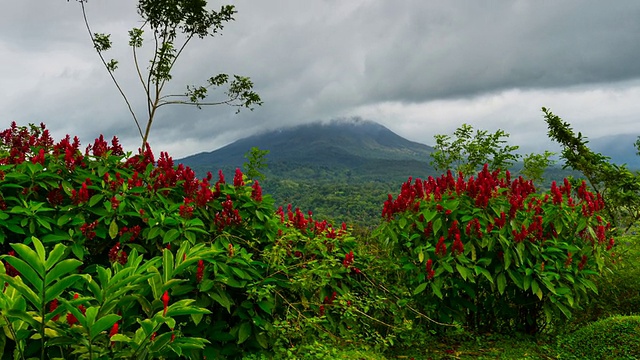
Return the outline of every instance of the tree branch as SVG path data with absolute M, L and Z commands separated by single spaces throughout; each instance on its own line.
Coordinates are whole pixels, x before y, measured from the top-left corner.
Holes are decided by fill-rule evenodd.
M 101 52 L 96 49 L 97 52 L 103 64 L 107 70 L 111 78 L 124 100 L 130 112 L 139 131 L 140 136 L 143 137 L 142 130 L 135 114 L 127 97 L 113 74 L 109 69 L 105 60 Z M 87 30 L 91 39 L 92 43 L 95 48 L 95 39 L 89 25 L 84 4 L 84 2 L 80 1 L 84 22 Z

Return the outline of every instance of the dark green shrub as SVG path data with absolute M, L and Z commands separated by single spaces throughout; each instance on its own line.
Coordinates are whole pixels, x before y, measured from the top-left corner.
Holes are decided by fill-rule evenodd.
M 412 304 L 439 322 L 463 324 L 472 330 L 489 331 L 523 331 L 532 333 L 553 320 L 556 315 L 571 316 L 572 310 L 588 299 L 590 294 L 597 291 L 592 279 L 599 274 L 614 242 L 608 235 L 609 226 L 600 215 L 604 207 L 601 197 L 588 191 L 584 182 L 572 185 L 567 179 L 560 187 L 553 182 L 550 193 L 537 194 L 532 183 L 521 178 L 511 180 L 509 172 L 489 171 L 487 165 L 476 177 L 453 176 L 451 172 L 436 179 L 406 181 L 395 200 L 390 194 L 383 211 L 385 221 L 377 231 L 381 241 L 388 245 L 399 270 L 399 282 L 413 289 Z
M 558 342 L 560 358 L 587 359 L 636 359 L 640 358 L 640 316 L 616 316 L 597 321 L 578 330 L 571 334 L 560 337 Z
M 7 349 L 35 349 L 28 344 L 30 331 L 39 331 L 41 340 L 43 327 L 33 322 L 24 322 L 25 315 L 14 310 L 43 315 L 53 299 L 62 304 L 78 296 L 86 307 L 100 307 L 99 291 L 88 278 L 100 276 L 102 269 L 128 267 L 132 256 L 150 279 L 136 288 L 135 306 L 126 295 L 109 309 L 116 315 L 128 318 L 119 324 L 113 342 L 103 341 L 101 351 L 111 357 L 126 356 L 128 349 L 150 339 L 149 329 L 139 330 L 139 323 L 153 315 L 152 311 L 164 302 L 165 292 L 171 304 L 189 302 L 208 311 L 182 318 L 157 333 L 158 339 L 170 339 L 169 354 L 162 357 L 235 358 L 252 351 L 273 350 L 273 346 L 304 346 L 315 343 L 321 334 L 347 341 L 376 341 L 384 345 L 386 340 L 380 333 L 380 324 L 393 318 L 385 300 L 375 296 L 376 291 L 369 280 L 379 272 L 380 262 L 367 254 L 367 247 L 357 244 L 346 225 L 337 228 L 293 207 L 274 211 L 273 200 L 262 192 L 259 184 L 248 179 L 238 170 L 229 184 L 220 172 L 216 184 L 211 184 L 212 174 L 200 180 L 190 168 L 178 165 L 164 152 L 156 160 L 149 146 L 134 157 L 124 153 L 116 138 L 109 144 L 101 136 L 82 153 L 78 139 L 67 138 L 55 143 L 44 126 L 18 127 L 15 123 L 0 134 L 0 255 L 6 254 L 0 275 L 9 280 L 7 290 L 14 294 L 28 268 L 15 269 L 21 261 L 31 263 L 16 247 L 42 243 L 37 251 L 47 254 L 60 244 L 65 247 L 65 256 L 82 265 L 69 271 L 73 282 L 64 283 L 32 309 L 24 307 L 24 300 L 12 299 L 0 312 L 5 318 L 0 327 L 22 321 L 19 326 L 31 326 L 16 337 L 7 338 Z M 56 345 L 62 354 L 69 349 L 70 343 L 58 344 L 51 332 L 45 331 L 40 350 Z M 189 338 L 209 340 L 185 350 L 177 347 Z M 290 322 L 293 336 L 281 333 L 274 324 Z M 50 328 L 66 324 L 63 319 L 50 314 L 44 320 L 56 318 Z

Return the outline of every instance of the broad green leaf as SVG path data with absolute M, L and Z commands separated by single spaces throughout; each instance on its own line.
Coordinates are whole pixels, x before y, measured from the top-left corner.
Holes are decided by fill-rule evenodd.
M 163 273 L 164 277 L 163 279 L 165 283 L 172 279 L 173 275 L 174 265 L 174 260 L 173 253 L 169 250 L 164 248 L 163 253 Z
M 443 299 L 443 295 L 441 292 L 440 287 L 435 283 L 437 282 L 432 282 L 431 284 L 431 288 L 433 292 L 438 298 Z
M 458 263 L 456 263 L 456 268 L 459 273 L 464 280 L 467 280 L 468 277 L 470 277 L 469 270 L 465 267 L 462 265 Z
M 271 301 L 263 300 L 258 302 L 258 306 L 266 313 L 268 314 L 272 314 L 274 307 L 275 309 L 275 304 Z
M 104 195 L 99 193 L 92 196 L 89 201 L 89 206 L 92 207 L 94 206 L 104 198 Z
M 523 278 L 523 290 L 526 291 L 528 290 L 531 284 L 531 281 L 532 279 L 530 275 L 525 275 Z
M 29 283 L 36 289 L 42 289 L 42 280 L 39 274 L 38 275 L 31 266 L 21 259 L 11 256 L 7 256 L 3 259 L 14 267 L 18 271 L 20 272 L 22 278 L 26 280 Z
M 60 262 L 56 265 L 53 268 L 46 276 L 45 286 L 47 286 L 54 281 L 72 272 L 80 266 L 83 265 L 81 261 L 74 259 L 67 259 Z
M 49 254 L 49 255 L 45 262 L 45 268 L 48 272 L 64 255 L 66 248 L 67 247 L 62 244 L 56 244 Z
M 14 288 L 18 292 L 27 300 L 32 304 L 35 309 L 39 309 L 42 305 L 41 297 L 33 291 L 30 287 L 25 284 L 20 277 L 12 277 L 2 273 L 0 273 L 0 279 L 7 283 Z
M 238 342 L 236 343 L 240 344 L 244 343 L 250 336 L 252 331 L 252 327 L 251 323 L 247 322 L 243 322 L 240 326 L 238 334 Z
M 38 276 L 41 280 L 44 276 L 45 270 L 44 260 L 40 260 L 36 252 L 26 245 L 19 243 L 15 243 L 10 245 L 19 256 L 26 263 L 35 270 L 35 271 Z M 11 260 L 10 256 L 7 260 Z
M 111 239 L 115 239 L 118 234 L 118 226 L 116 222 L 116 219 L 114 218 L 111 223 L 109 227 L 109 235 Z
M 498 274 L 497 278 L 497 282 L 498 290 L 500 294 L 503 294 L 506 287 L 506 277 L 504 273 L 505 272 L 502 272 Z
M 35 237 L 32 237 L 31 239 L 38 257 L 41 263 L 45 263 L 46 256 L 44 247 L 40 241 L 40 240 Z
M 163 244 L 171 243 L 172 242 L 178 238 L 180 234 L 180 231 L 176 229 L 171 229 L 165 233 L 163 237 Z
M 424 283 L 419 284 L 413 292 L 414 295 L 417 295 L 421 293 L 425 290 L 428 283 L 424 282 Z
M 493 284 L 494 282 L 493 278 L 488 270 L 484 268 L 477 266 L 475 266 L 474 269 L 476 273 L 476 275 L 481 274 L 488 280 Z

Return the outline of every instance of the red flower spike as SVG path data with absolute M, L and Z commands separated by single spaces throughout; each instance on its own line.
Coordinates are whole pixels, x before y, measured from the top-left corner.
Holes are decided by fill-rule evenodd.
M 203 279 L 204 273 L 204 262 L 201 258 L 198 262 L 196 276 L 196 280 L 199 284 Z
M 163 316 L 166 316 L 167 308 L 168 310 L 168 305 L 170 298 L 168 292 L 169 291 L 165 291 L 161 298 L 164 307 Z
M 119 326 L 117 321 L 112 327 L 109 334 L 109 338 L 112 338 L 116 333 L 117 335 L 118 331 Z M 112 341 L 111 344 L 111 346 L 113 346 L 115 342 Z
M 430 259 L 428 259 L 426 263 L 426 265 L 427 279 L 430 280 L 434 278 L 435 272 L 432 268 L 433 266 L 433 261 Z

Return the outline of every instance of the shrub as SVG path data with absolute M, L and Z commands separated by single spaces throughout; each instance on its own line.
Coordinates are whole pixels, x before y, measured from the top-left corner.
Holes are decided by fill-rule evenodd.
M 291 206 L 274 211 L 273 200 L 238 170 L 229 184 L 221 171 L 215 184 L 211 174 L 200 180 L 190 168 L 175 164 L 168 154 L 162 152 L 157 160 L 148 145 L 136 155 L 125 154 L 115 137 L 110 143 L 101 136 L 82 153 L 77 137 L 54 142 L 45 126 L 18 127 L 15 123 L 0 134 L 0 249 L 5 265 L 0 274 L 8 284 L 3 293 L 15 295 L 0 311 L 5 321 L 2 326 L 13 326 L 17 331 L 7 344 L 7 350 L 50 352 L 55 346 L 57 353 L 80 357 L 94 357 L 99 353 L 112 358 L 129 356 L 150 341 L 163 341 L 163 357 L 217 358 L 238 357 L 250 351 L 272 349 L 283 338 L 274 324 L 287 320 L 294 329 L 310 329 L 289 339 L 287 346 L 314 342 L 320 332 L 359 341 L 375 339 L 384 344 L 375 316 L 391 314 L 375 296 L 368 279 L 368 269 L 378 266 L 355 241 L 346 225 L 337 228 Z M 65 314 L 81 320 L 85 314 L 76 310 L 80 305 L 87 309 L 95 307 L 101 312 L 95 317 L 108 316 L 104 323 L 120 321 L 112 338 L 102 329 L 100 347 L 96 352 L 75 349 L 70 339 L 80 339 L 82 334 L 65 322 Z M 34 299 L 22 284 L 40 285 L 46 275 L 24 246 L 36 251 L 41 261 L 64 246 L 64 261 L 75 266 L 65 272 L 74 281 L 58 282 L 54 290 Z M 107 306 L 99 294 L 115 289 L 108 279 L 128 277 L 136 268 L 142 281 L 131 285 L 119 283 L 123 291 L 115 302 Z M 170 304 L 188 304 L 195 313 L 180 312 L 176 321 L 154 317 L 167 298 Z M 33 332 L 38 332 L 39 347 L 30 347 Z M 158 356 L 156 346 L 150 346 L 146 357 Z M 186 339 L 207 339 L 194 344 Z M 32 272 L 23 263 L 31 264 Z
M 564 358 L 587 359 L 636 359 L 640 357 L 640 316 L 616 316 L 597 321 L 580 329 L 573 333 L 560 338 L 558 342 L 560 355 Z
M 392 255 L 402 270 L 400 281 L 414 289 L 412 302 L 440 322 L 465 324 L 470 329 L 486 331 L 513 330 L 535 332 L 553 319 L 556 312 L 571 317 L 571 308 L 576 308 L 588 298 L 589 293 L 598 291 L 591 279 L 600 272 L 604 264 L 605 251 L 612 248 L 614 241 L 607 236 L 610 225 L 604 222 L 599 214 L 604 206 L 602 199 L 587 190 L 584 181 L 576 187 L 566 180 L 562 186 L 552 185 L 550 193 L 538 195 L 532 183 L 521 178 L 511 179 L 509 172 L 489 171 L 486 165 L 476 177 L 464 178 L 461 173 L 456 179 L 450 172 L 438 178 L 409 180 L 402 185 L 401 193 L 394 199 L 390 194 L 382 214 L 385 221 L 377 231 L 379 238 L 391 248 Z

